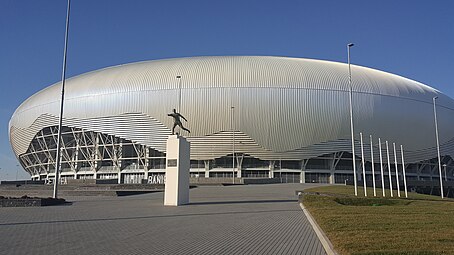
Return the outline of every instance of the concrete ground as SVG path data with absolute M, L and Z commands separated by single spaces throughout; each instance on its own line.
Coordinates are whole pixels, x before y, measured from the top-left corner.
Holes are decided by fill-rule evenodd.
M 295 192 L 314 185 L 308 184 L 268 184 L 270 185 L 219 186 L 198 187 L 190 191 L 190 205 L 175 207 L 163 207 L 163 193 L 155 193 L 124 197 L 65 197 L 69 201 L 73 201 L 72 205 L 30 208 L 0 208 L 0 254 L 326 254 L 321 244 L 298 204 Z

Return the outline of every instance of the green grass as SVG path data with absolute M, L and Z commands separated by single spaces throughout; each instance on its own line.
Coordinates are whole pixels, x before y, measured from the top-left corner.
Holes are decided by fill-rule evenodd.
M 312 188 L 305 190 L 309 192 L 320 192 L 326 194 L 344 195 L 349 196 L 354 196 L 354 186 L 338 185 L 330 185 L 332 186 L 327 186 Z M 408 192 L 408 199 L 419 200 L 442 200 L 440 196 L 435 196 L 415 193 L 413 192 Z M 364 197 L 364 190 L 362 186 L 358 186 L 358 197 Z M 367 187 L 367 193 L 368 197 L 374 197 L 373 188 Z M 382 188 L 376 188 L 376 193 L 377 197 L 383 197 Z M 385 198 L 391 198 L 389 193 L 391 193 L 389 189 L 385 189 Z M 393 198 L 398 198 L 398 190 L 393 190 Z M 405 198 L 405 193 L 402 189 L 400 192 L 401 198 Z M 453 199 L 446 199 L 446 198 L 442 201 L 449 200 L 454 201 Z
M 409 199 L 401 198 L 396 198 L 397 191 L 394 191 L 395 198 L 390 198 L 388 189 L 386 198 L 380 197 L 374 198 L 372 190 L 368 190 L 368 197 L 364 198 L 364 191 L 360 188 L 357 193 L 362 196 L 355 197 L 353 187 L 337 185 L 313 188 L 304 191 L 309 192 L 318 192 L 322 194 L 331 194 L 327 196 L 305 194 L 302 199 L 305 206 L 310 212 L 333 244 L 336 251 L 342 254 L 425 254 L 454 254 L 454 200 L 450 199 L 443 201 L 438 197 L 413 193 L 409 193 Z M 377 195 L 381 195 L 382 191 L 377 189 Z M 404 197 L 403 191 L 400 196 Z

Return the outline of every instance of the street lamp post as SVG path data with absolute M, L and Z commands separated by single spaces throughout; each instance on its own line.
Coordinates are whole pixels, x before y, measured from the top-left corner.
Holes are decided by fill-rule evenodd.
M 232 179 L 233 184 L 235 184 L 235 132 L 234 115 L 234 106 L 231 106 L 232 114 L 232 174 L 233 178 Z
M 60 109 L 57 142 L 56 161 L 55 168 L 54 181 L 53 198 L 57 198 L 58 190 L 58 184 L 60 168 L 61 154 L 61 142 L 62 120 L 63 116 L 64 96 L 65 85 L 66 73 L 66 62 L 68 38 L 69 27 L 70 7 L 70 0 L 67 0 L 67 8 L 66 25 L 65 34 L 64 51 L 63 60 L 62 79 Z
M 178 113 L 181 113 L 181 76 L 179 75 L 175 77 L 178 79 L 179 92 L 178 97 Z
M 352 77 L 351 73 L 350 56 L 350 48 L 355 45 L 353 43 L 349 43 L 348 45 L 347 43 L 348 60 L 349 78 L 349 101 L 350 121 L 351 134 L 352 152 L 352 157 L 354 177 L 354 182 L 355 196 L 357 196 L 358 195 L 357 186 L 356 163 L 355 158 L 355 154 L 354 133 L 353 115 L 352 102 Z
M 440 149 L 439 142 L 438 127 L 436 109 L 436 100 L 438 97 L 436 96 L 434 97 L 433 98 L 434 117 L 435 124 L 436 142 L 437 146 L 438 162 L 439 171 L 440 183 L 441 198 L 443 199 L 444 198 L 443 189 L 443 184 L 442 175 L 441 164 Z
M 181 77 L 182 79 L 181 75 L 177 75 L 176 77 L 178 80 L 178 105 L 177 112 L 180 113 L 181 113 L 181 88 L 182 90 L 181 85 Z M 181 133 L 181 129 L 179 125 L 178 128 L 178 133 Z

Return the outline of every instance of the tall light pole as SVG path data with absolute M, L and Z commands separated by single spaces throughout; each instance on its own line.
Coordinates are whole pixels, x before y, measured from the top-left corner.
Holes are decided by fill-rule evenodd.
M 353 171 L 354 173 L 354 180 L 355 196 L 357 196 L 358 195 L 357 186 L 356 163 L 355 158 L 355 154 L 354 133 L 353 115 L 352 102 L 352 77 L 351 73 L 350 56 L 350 48 L 355 45 L 353 43 L 349 43 L 348 45 L 347 43 L 348 60 L 349 78 L 349 101 L 350 121 L 351 132 L 352 152 Z
M 177 78 L 179 82 L 178 83 L 179 88 L 178 101 L 178 113 L 181 113 L 181 76 L 179 75 L 175 77 Z
M 234 185 L 235 183 L 235 126 L 234 121 L 235 123 L 234 116 L 234 106 L 231 106 L 232 114 L 232 149 L 232 172 L 233 176 L 232 181 Z
M 181 77 L 182 79 L 181 75 L 177 75 L 176 77 L 178 80 L 178 105 L 177 112 L 181 114 Z M 181 133 L 181 129 L 178 125 L 178 128 L 179 132 L 177 133 Z
M 61 155 L 61 138 L 62 122 L 63 114 L 64 98 L 64 94 L 66 74 L 66 66 L 67 52 L 68 36 L 69 28 L 70 6 L 70 0 L 67 0 L 67 7 L 66 26 L 65 33 L 64 52 L 63 59 L 62 80 L 61 93 L 60 110 L 58 130 L 57 141 L 56 162 L 55 166 L 54 183 L 53 198 L 57 198 L 60 167 Z
M 436 99 L 438 98 L 436 95 L 434 98 L 433 96 L 433 100 L 434 118 L 435 124 L 436 142 L 437 146 L 438 162 L 439 172 L 440 182 L 441 196 L 442 200 L 444 198 L 443 189 L 443 184 L 442 175 L 441 164 L 440 149 L 439 142 L 438 127 L 436 109 Z

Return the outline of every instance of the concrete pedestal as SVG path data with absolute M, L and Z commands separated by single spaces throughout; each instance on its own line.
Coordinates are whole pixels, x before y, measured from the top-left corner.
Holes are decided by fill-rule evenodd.
M 167 141 L 166 164 L 166 178 L 164 200 L 164 206 L 177 206 L 187 204 L 189 203 L 189 181 L 190 159 L 190 143 L 183 137 L 175 135 L 169 136 Z

